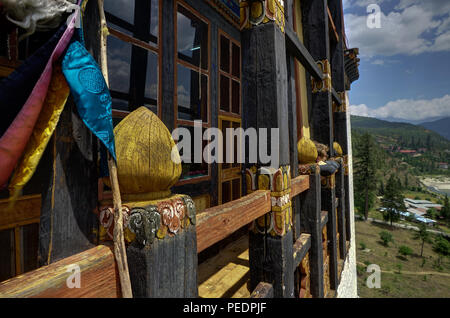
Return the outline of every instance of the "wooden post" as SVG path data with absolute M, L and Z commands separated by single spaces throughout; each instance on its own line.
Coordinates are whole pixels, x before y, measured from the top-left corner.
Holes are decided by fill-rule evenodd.
M 327 0 L 306 0 L 302 2 L 302 16 L 304 35 L 304 43 L 310 53 L 323 73 L 323 81 L 312 79 L 312 91 L 310 120 L 312 139 L 313 139 L 330 147 L 330 155 L 334 156 L 333 145 L 334 139 L 332 125 L 332 98 L 331 91 L 332 87 L 331 78 L 330 51 L 328 24 Z
M 338 198 L 337 213 L 338 225 L 339 239 L 338 243 L 340 254 L 341 259 L 345 260 L 347 252 L 346 249 L 346 230 L 345 207 L 346 198 L 345 187 L 345 178 L 344 180 L 345 173 L 345 169 L 343 166 L 343 159 L 340 159 L 341 167 L 336 173 L 336 197 Z
M 279 166 L 274 167 L 274 171 L 260 167 L 258 179 L 259 189 L 270 189 L 273 195 L 276 190 L 271 183 L 266 183 L 269 179 L 280 173 L 289 175 L 289 185 L 282 182 L 283 186 L 290 187 L 290 169 L 287 173 L 290 162 L 290 139 L 289 134 L 286 55 L 284 28 L 284 16 L 274 21 L 274 16 L 267 16 L 270 22 L 262 23 L 263 19 L 257 23 L 250 25 L 241 33 L 242 55 L 242 82 L 245 83 L 242 89 L 244 111 L 248 117 L 246 121 L 246 127 L 267 128 L 267 149 L 271 148 L 271 128 L 278 128 L 279 134 L 278 146 Z M 291 202 L 289 198 L 287 205 L 280 206 L 274 203 L 271 213 L 255 222 L 254 227 L 249 236 L 250 286 L 252 290 L 262 281 L 272 284 L 274 291 L 274 297 L 294 297 L 293 246 L 292 220 Z M 277 220 L 288 220 L 288 224 L 279 224 L 280 228 L 274 229 L 271 225 Z M 278 9 L 284 10 L 277 1 Z M 263 10 L 263 14 L 269 14 L 268 10 Z M 262 162 L 260 166 L 269 165 Z M 271 153 L 272 157 L 278 154 Z
M 198 297 L 197 274 L 197 247 L 195 206 L 191 198 L 187 196 L 174 195 L 168 198 L 156 200 L 144 207 L 140 204 L 131 210 L 130 227 L 136 234 L 136 239 L 127 247 L 127 252 L 133 296 L 137 298 L 193 298 Z M 170 228 L 165 227 L 162 218 L 165 218 L 163 210 L 170 206 L 178 210 L 182 205 L 185 212 L 183 216 L 179 221 L 181 225 L 176 233 L 169 233 Z M 133 203 L 126 203 L 132 206 Z
M 288 82 L 288 89 L 289 135 L 289 144 L 290 162 L 292 178 L 298 177 L 298 166 L 297 131 L 302 128 L 297 126 L 297 112 L 295 70 L 295 58 L 286 51 L 287 72 Z M 301 234 L 300 227 L 300 198 L 297 196 L 292 199 L 293 221 L 293 232 L 294 241 L 298 240 Z M 292 13 L 293 5 L 292 0 L 287 0 L 285 3 L 286 25 L 293 25 L 293 11 Z
M 311 293 L 314 298 L 321 298 L 324 296 L 323 279 L 323 257 L 322 242 L 321 219 L 321 188 L 319 170 L 318 165 L 307 166 L 303 174 L 310 174 L 310 189 L 300 194 L 301 207 L 300 207 L 302 223 L 301 224 L 301 230 L 311 235 L 311 246 L 309 254 L 310 272 L 310 285 Z
M 338 279 L 337 260 L 338 262 L 337 250 L 336 211 L 335 178 L 335 174 L 328 176 L 322 176 L 321 178 L 322 188 L 321 192 L 322 200 L 322 210 L 327 211 L 328 213 L 327 231 L 328 245 L 329 262 L 330 282 L 330 288 L 336 290 L 338 285 Z

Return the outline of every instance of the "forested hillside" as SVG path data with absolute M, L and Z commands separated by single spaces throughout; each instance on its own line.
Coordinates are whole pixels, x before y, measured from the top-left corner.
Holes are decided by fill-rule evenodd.
M 450 175 L 449 169 L 443 169 L 442 163 L 450 163 L 450 141 L 437 133 L 420 126 L 404 123 L 395 123 L 367 117 L 351 116 L 351 120 L 353 137 L 353 143 L 358 142 L 358 136 L 366 132 L 373 136 L 377 147 L 383 149 L 386 157 L 384 161 L 389 162 L 390 168 L 399 171 L 408 171 L 412 176 L 425 175 Z

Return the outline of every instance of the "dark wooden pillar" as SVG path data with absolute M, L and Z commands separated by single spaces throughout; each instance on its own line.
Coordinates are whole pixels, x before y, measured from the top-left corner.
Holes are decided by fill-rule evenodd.
M 335 175 L 333 174 L 329 176 L 321 176 L 322 187 L 321 191 L 322 201 L 322 210 L 327 211 L 328 215 L 327 230 L 328 244 L 330 283 L 330 288 L 336 290 L 338 285 L 338 276 L 337 263 L 338 259 L 337 252 L 337 240 L 336 242 L 337 234 L 336 211 L 335 179 Z
M 286 53 L 288 88 L 288 107 L 289 141 L 289 148 L 291 172 L 292 178 L 298 177 L 298 163 L 297 132 L 300 127 L 297 127 L 297 112 L 295 70 L 295 58 L 287 52 Z M 292 203 L 294 232 L 294 242 L 299 238 L 301 233 L 300 228 L 300 198 L 297 196 L 292 199 Z M 293 25 L 292 19 L 293 19 L 293 0 L 286 0 L 285 5 L 286 25 Z
M 346 113 L 347 109 L 345 91 L 345 80 L 344 57 L 344 41 L 343 26 L 344 22 L 342 18 L 342 1 L 338 0 L 328 0 L 328 6 L 340 40 L 332 45 L 330 54 L 331 56 L 332 70 L 332 83 L 333 87 L 340 97 L 342 103 L 340 106 L 335 104 L 333 115 L 334 133 L 335 141 L 339 143 L 343 151 L 344 156 L 348 156 L 348 148 L 347 115 Z M 349 184 L 348 175 L 344 176 L 345 199 L 344 203 L 346 216 L 346 239 L 350 241 L 350 214 L 349 191 Z
M 338 243 L 340 255 L 340 258 L 345 260 L 347 252 L 346 249 L 346 228 L 345 205 L 346 200 L 345 185 L 345 169 L 343 166 L 343 159 L 340 159 L 339 161 L 341 165 L 340 169 L 336 173 L 336 195 L 338 204 L 337 205 L 337 212 L 339 239 Z
M 318 165 L 312 165 L 306 169 L 305 173 L 310 172 L 310 186 L 309 190 L 304 192 L 299 195 L 301 204 L 300 211 L 302 221 L 301 224 L 301 231 L 311 235 L 311 245 L 309 254 L 310 260 L 310 285 L 311 293 L 314 298 L 320 298 L 324 297 L 323 277 L 323 260 L 322 239 L 321 216 L 321 185 Z
M 312 91 L 310 119 L 312 139 L 329 146 L 330 150 L 331 157 L 334 153 L 332 145 L 333 143 L 332 116 L 331 76 L 330 55 L 330 46 L 328 26 L 327 0 L 302 1 L 302 13 L 304 37 L 304 42 L 309 52 L 316 62 L 323 73 L 323 81 L 312 80 Z
M 241 33 L 242 59 L 243 104 L 248 115 L 254 118 L 247 121 L 247 127 L 255 124 L 254 128 L 268 128 L 268 135 L 267 148 L 272 146 L 270 128 L 279 128 L 278 152 L 279 160 L 279 167 L 289 165 L 291 160 L 290 153 L 288 110 L 286 54 L 284 34 L 278 24 L 272 21 L 267 23 L 257 25 L 245 30 Z M 290 227 L 280 235 L 273 235 L 268 232 L 251 232 L 249 242 L 250 276 L 250 283 L 252 291 L 257 286 L 259 282 L 264 281 L 272 284 L 274 289 L 274 297 L 294 297 L 293 244 L 293 234 Z M 268 163 L 261 163 L 261 166 L 268 166 Z
M 91 248 L 96 244 L 98 224 L 96 216 L 94 212 L 97 206 L 98 190 L 97 182 L 98 178 L 96 162 L 98 140 L 85 125 L 78 115 L 76 107 L 70 96 L 61 116 L 54 134 L 48 146 L 49 150 L 47 154 L 51 161 L 50 170 L 42 194 L 42 202 L 39 235 L 39 243 L 38 262 L 40 267 Z M 94 1 L 87 4 L 84 20 L 84 31 L 87 50 L 96 58 L 98 58 L 100 25 L 99 24 L 97 3 Z
M 181 198 L 172 196 L 172 197 L 155 201 L 143 208 L 141 204 L 131 210 L 130 227 L 136 234 L 136 239 L 127 247 L 127 254 L 133 297 L 138 298 L 191 298 L 198 297 L 197 268 L 197 242 L 195 220 L 195 207 L 191 198 L 185 195 Z M 170 233 L 161 220 L 164 208 L 173 204 L 185 204 L 185 217 L 179 221 L 183 226 L 175 233 Z M 136 204 L 130 202 L 131 207 Z

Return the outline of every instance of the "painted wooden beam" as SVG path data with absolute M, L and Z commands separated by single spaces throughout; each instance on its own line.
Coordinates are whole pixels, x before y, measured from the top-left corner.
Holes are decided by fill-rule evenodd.
M 309 190 L 304 192 L 299 195 L 301 204 L 301 228 L 303 232 L 311 235 L 310 260 L 310 272 L 311 282 L 310 286 L 312 296 L 316 298 L 321 298 L 324 296 L 323 281 L 323 261 L 322 238 L 321 213 L 321 191 L 320 176 L 318 173 L 319 166 L 316 166 L 316 174 L 310 175 L 309 181 L 310 185 Z
M 121 294 L 119 278 L 111 246 L 101 245 L 56 262 L 0 283 L 0 298 L 120 298 Z M 72 283 L 77 282 L 73 277 L 75 270 L 71 270 L 75 265 L 79 267 L 80 288 L 69 288 L 67 282 Z
M 271 211 L 271 202 L 270 191 L 259 190 L 237 200 L 208 209 L 197 215 L 197 251 L 198 253 L 218 242 L 245 225 Z
M 40 217 L 41 195 L 27 195 L 18 198 L 12 210 L 8 209 L 10 203 L 10 199 L 4 199 L 0 200 L 0 230 L 2 230 L 39 222 Z
M 291 55 L 295 56 L 295 57 L 315 79 L 320 80 L 322 79 L 323 75 L 322 71 L 318 67 L 314 59 L 311 55 L 308 50 L 298 38 L 290 25 L 286 25 L 285 30 L 286 48 Z
M 302 261 L 303 259 L 310 249 L 311 245 L 311 235 L 306 233 L 302 233 L 304 234 L 301 234 L 299 239 L 294 243 L 293 252 L 293 271 L 295 271 Z
M 309 188 L 309 180 L 310 176 L 308 175 L 301 175 L 291 180 L 291 192 L 290 194 L 291 198 L 295 197 L 301 193 L 308 190 Z

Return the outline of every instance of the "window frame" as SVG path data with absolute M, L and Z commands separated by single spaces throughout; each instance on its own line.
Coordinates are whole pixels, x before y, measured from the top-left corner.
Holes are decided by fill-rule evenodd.
M 161 70 L 163 53 L 162 42 L 162 12 L 163 0 L 158 0 L 158 36 L 156 44 L 152 45 L 131 35 L 129 35 L 115 28 L 116 26 L 121 27 L 129 31 L 128 29 L 113 22 L 107 19 L 106 19 L 109 36 L 112 36 L 119 40 L 151 52 L 157 55 L 158 65 L 158 76 L 157 74 L 158 85 L 157 98 L 156 103 L 157 115 L 161 120 L 162 112 L 162 72 Z M 128 115 L 131 111 L 127 111 L 114 108 L 114 103 L 112 106 L 112 117 L 122 119 Z M 109 12 L 105 11 L 106 15 L 114 16 L 117 21 L 121 21 L 125 24 L 129 25 L 129 22 L 125 21 Z M 134 23 L 130 25 L 134 27 Z M 109 25 L 111 23 L 114 25 Z M 130 78 L 131 80 L 131 73 Z
M 174 102 L 173 106 L 174 118 L 174 128 L 185 126 L 194 127 L 194 121 L 188 120 L 178 119 L 178 63 L 184 67 L 199 73 L 200 79 L 203 74 L 207 76 L 207 116 L 208 122 L 202 122 L 202 128 L 210 128 L 212 122 L 211 99 L 211 47 L 212 41 L 211 26 L 211 22 L 196 10 L 182 0 L 175 0 L 173 13 L 174 15 L 174 55 L 173 59 L 174 63 L 174 83 L 173 96 Z M 178 20 L 177 18 L 179 5 L 191 13 L 200 20 L 207 24 L 208 28 L 208 50 L 207 48 L 208 59 L 207 63 L 208 69 L 206 70 L 201 67 L 201 60 L 199 67 L 195 67 L 188 62 L 178 58 Z M 211 180 L 211 164 L 208 164 L 208 174 L 206 175 L 188 179 L 180 179 L 174 186 L 179 186 L 198 183 Z
M 218 115 L 231 117 L 241 119 L 242 121 L 242 50 L 241 43 L 233 38 L 223 30 L 220 28 L 218 28 L 218 36 L 217 40 L 218 44 L 218 75 L 217 79 L 218 111 Z M 221 94 L 220 79 L 222 75 L 229 79 L 229 112 L 225 111 L 220 108 Z M 228 39 L 230 43 L 229 52 L 229 72 L 222 71 L 221 66 L 221 35 Z M 232 85 L 233 81 L 238 82 L 239 84 L 239 113 L 232 112 Z M 239 71 L 239 77 L 234 76 L 233 73 L 232 61 L 233 56 L 232 52 L 233 48 L 233 44 L 239 48 L 239 60 L 240 64 Z
M 178 93 L 177 89 L 178 79 L 178 64 L 180 64 L 184 67 L 199 73 L 200 79 L 202 75 L 207 75 L 207 106 L 207 122 L 202 122 L 202 127 L 208 128 L 211 127 L 212 116 L 211 107 L 211 22 L 207 19 L 196 10 L 181 0 L 175 0 L 174 3 L 174 93 L 173 91 L 174 99 L 174 127 L 183 126 L 193 126 L 195 121 L 191 120 L 178 119 Z M 177 17 L 179 4 L 180 5 L 190 12 L 200 20 L 207 24 L 208 28 L 208 63 L 207 61 L 208 69 L 206 70 L 201 67 L 201 60 L 199 67 L 195 67 L 188 62 L 178 58 L 178 21 Z

